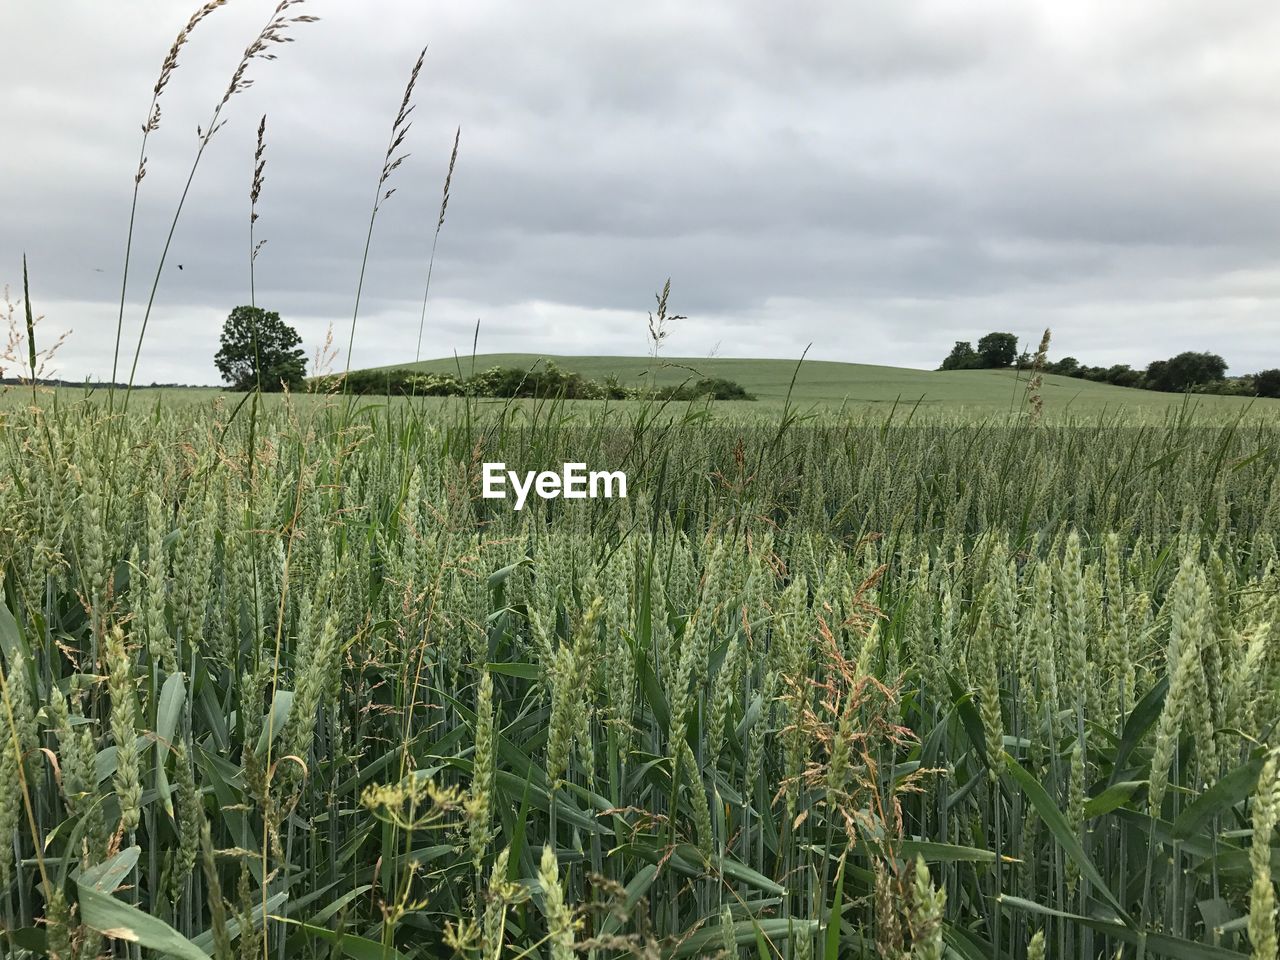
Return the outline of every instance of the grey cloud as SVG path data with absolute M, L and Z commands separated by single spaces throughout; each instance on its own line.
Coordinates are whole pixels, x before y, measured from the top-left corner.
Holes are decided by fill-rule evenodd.
M 1005 326 L 1029 338 L 1054 325 L 1056 347 L 1093 362 L 1140 362 L 1180 349 L 1217 346 L 1239 370 L 1280 364 L 1280 181 L 1280 61 L 1280 10 L 1256 0 L 1217 10 L 1189 0 L 1130 4 L 916 0 L 910 4 L 718 2 L 602 7 L 575 0 L 522 5 L 488 0 L 441 6 L 394 0 L 350 4 L 310 0 L 322 22 L 301 28 L 276 62 L 254 64 L 255 87 L 235 101 L 198 174 L 165 271 L 142 363 L 143 379 L 212 381 L 218 322 L 247 296 L 247 196 L 254 126 L 269 114 L 267 182 L 261 204 L 258 300 L 298 322 L 312 347 L 331 322 L 345 345 L 372 190 L 407 71 L 422 43 L 430 42 L 406 161 L 374 236 L 354 363 L 395 363 L 415 341 L 427 258 L 455 124 L 464 130 L 428 311 L 430 353 L 469 352 L 474 319 L 482 318 L 481 349 L 639 353 L 653 290 L 671 274 L 676 308 L 691 316 L 669 348 L 696 356 L 728 343 L 734 354 L 795 356 L 810 339 L 819 357 L 932 367 L 954 341 Z M 0 281 L 16 282 L 22 251 L 33 260 L 33 295 L 52 328 L 76 328 L 61 361 L 68 376 L 107 376 L 138 131 L 156 69 L 187 10 L 166 0 L 112 6 L 69 0 L 58 5 L 9 4 L 0 9 L 0 33 L 14 38 L 0 112 L 21 148 L 0 151 Z M 242 48 L 271 10 L 271 3 L 242 0 L 219 11 L 197 31 L 165 96 L 163 125 L 149 149 L 127 316 L 134 331 L 196 137 Z

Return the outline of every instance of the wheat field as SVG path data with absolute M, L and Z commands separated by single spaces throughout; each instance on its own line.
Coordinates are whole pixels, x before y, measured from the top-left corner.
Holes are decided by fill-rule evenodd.
M 1275 956 L 1276 722 L 1280 715 L 1280 432 L 1274 426 L 1177 422 L 1145 426 L 891 421 L 708 423 L 703 413 L 565 419 L 552 403 L 538 413 L 418 412 L 410 405 L 353 410 L 342 397 L 236 408 L 220 403 L 110 414 L 98 401 L 24 396 L 5 407 L 0 457 L 4 743 L 0 821 L 6 955 L 240 957 L 768 957 Z M 629 471 L 628 500 L 497 502 L 477 497 L 481 461 L 522 465 L 586 459 Z

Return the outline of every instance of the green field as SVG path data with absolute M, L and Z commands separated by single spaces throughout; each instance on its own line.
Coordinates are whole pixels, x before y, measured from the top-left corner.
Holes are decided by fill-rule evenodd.
M 798 368 L 795 359 L 662 358 L 656 362 L 648 357 L 543 355 L 527 353 L 501 353 L 432 360 L 403 366 L 426 371 L 471 373 L 497 365 L 529 369 L 536 363 L 554 362 L 560 368 L 597 380 L 612 375 L 624 383 L 670 385 L 705 376 L 735 380 L 769 406 L 783 403 L 795 376 L 792 402 L 801 405 L 815 405 L 825 408 L 876 408 L 919 404 L 922 409 L 981 415 L 1006 413 L 1020 409 L 1025 397 L 1027 373 L 1008 370 L 937 371 L 806 359 Z M 1047 414 L 1140 413 L 1158 415 L 1184 406 L 1185 396 L 1120 387 L 1055 375 L 1045 375 L 1043 389 Z M 1207 414 L 1228 414 L 1250 409 L 1280 416 L 1280 400 L 1253 400 L 1231 397 L 1197 396 L 1190 401 Z
M 502 405 L 351 403 L 339 396 L 277 397 L 264 405 L 138 395 L 126 416 L 64 394 L 54 403 L 0 408 L 0 779 L 0 935 L 5 957 L 105 957 L 542 960 L 1091 957 L 1243 958 L 1273 930 L 1280 753 L 1280 430 L 1177 421 L 1140 428 L 922 419 L 909 428 L 875 417 L 779 419 L 775 397 L 743 421 L 646 417 L 583 401 L 574 416 L 509 417 Z M 499 460 L 522 470 L 578 461 L 628 474 L 627 499 L 498 501 L 480 498 L 480 463 Z
M 546 355 L 527 353 L 496 353 L 409 363 L 397 367 L 466 375 L 495 366 L 529 369 L 551 361 L 563 370 L 599 380 L 613 375 L 625 384 L 671 386 L 705 377 L 725 378 L 741 384 L 757 398 L 755 402 L 719 402 L 716 413 L 723 419 L 767 419 L 776 415 L 790 396 L 791 407 L 827 416 L 842 413 L 879 415 L 895 408 L 899 413 L 979 420 L 1026 412 L 1027 373 L 1010 370 L 932 371 L 909 368 L 812 360 L 700 358 Z M 1124 422 L 1150 422 L 1191 408 L 1199 419 L 1222 421 L 1244 414 L 1266 420 L 1280 415 L 1280 399 L 1173 394 L 1127 388 L 1056 375 L 1043 376 L 1044 416 L 1055 421 L 1103 417 Z M 179 387 L 138 390 L 131 401 L 131 406 L 211 401 L 222 394 L 231 403 L 243 395 L 215 387 Z M 414 401 L 429 410 L 453 408 L 458 400 L 429 397 Z M 480 407 L 506 406 L 528 410 L 531 402 L 481 399 Z M 568 401 L 565 407 L 589 416 L 600 401 Z M 9 386 L 0 396 L 22 403 L 26 392 Z M 85 392 L 77 388 L 62 388 L 57 393 L 72 398 Z M 633 401 L 610 401 L 610 407 L 636 407 Z M 382 402 L 382 398 L 366 395 L 360 402 Z M 96 397 L 105 397 L 105 387 L 91 390 Z

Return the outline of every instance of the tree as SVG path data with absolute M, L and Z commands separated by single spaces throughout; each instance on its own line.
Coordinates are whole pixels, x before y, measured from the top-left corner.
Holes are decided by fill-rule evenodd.
M 295 388 L 301 385 L 306 371 L 306 364 L 299 334 L 294 328 L 281 321 L 278 313 L 244 305 L 233 308 L 223 327 L 220 349 L 215 357 L 215 365 L 227 383 L 237 390 L 251 390 L 258 387 L 267 392 L 279 391 L 286 387 Z
M 1046 366 L 1046 370 L 1051 373 L 1061 375 L 1074 377 L 1078 375 L 1081 368 L 1080 361 L 1076 358 L 1071 356 L 1067 356 Z
M 981 365 L 986 368 L 1004 368 L 1012 366 L 1017 356 L 1017 337 L 1011 333 L 993 332 L 986 335 L 979 340 L 977 351 L 981 359 Z
M 1158 360 L 1152 362 L 1148 365 L 1144 374 L 1142 386 L 1149 390 L 1160 390 L 1165 389 L 1164 385 L 1168 380 L 1168 361 Z
M 957 341 L 948 357 L 944 360 L 940 368 L 942 370 L 952 370 L 975 369 L 982 365 L 980 355 L 974 349 L 970 341 Z
M 1223 380 L 1227 367 L 1226 361 L 1220 356 L 1212 353 L 1188 351 L 1164 361 L 1155 361 L 1147 367 L 1146 382 L 1148 388 L 1171 392 L 1183 392 L 1195 386 Z
M 1254 376 L 1254 389 L 1257 396 L 1262 397 L 1280 398 L 1280 369 L 1273 368 L 1261 371 Z
M 1129 387 L 1139 386 L 1141 379 L 1141 375 L 1138 371 L 1134 371 L 1128 364 L 1117 364 L 1107 369 L 1106 382 L 1120 386 Z

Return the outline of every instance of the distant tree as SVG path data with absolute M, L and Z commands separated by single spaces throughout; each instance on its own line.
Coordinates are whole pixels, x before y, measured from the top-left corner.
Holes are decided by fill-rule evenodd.
M 279 392 L 286 386 L 292 389 L 302 385 L 306 370 L 306 363 L 300 337 L 295 329 L 281 320 L 278 313 L 251 306 L 236 306 L 229 315 L 222 330 L 220 348 L 215 357 L 215 365 L 227 383 L 237 390 L 251 390 L 259 386 L 266 392 Z
M 1119 386 L 1134 387 L 1140 384 L 1142 377 L 1141 373 L 1132 369 L 1128 364 L 1116 364 L 1106 370 L 1106 382 Z
M 1148 366 L 1145 381 L 1148 388 L 1172 392 L 1181 392 L 1196 386 L 1224 380 L 1227 362 L 1220 356 L 1212 353 L 1188 351 L 1164 361 L 1155 361 Z
M 1254 377 L 1254 390 L 1257 396 L 1263 397 L 1280 398 L 1280 369 L 1272 368 L 1257 373 Z
M 1251 376 L 1243 376 L 1239 377 L 1232 377 L 1201 384 L 1197 383 L 1190 388 L 1196 393 L 1223 396 L 1230 396 L 1251 397 L 1256 395 L 1255 378 Z
M 1069 356 L 1047 365 L 1046 370 L 1050 373 L 1067 376 L 1077 376 L 1081 366 L 1079 359 Z
M 982 361 L 981 365 L 986 368 L 1005 368 L 1013 365 L 1017 356 L 1017 337 L 1011 333 L 997 332 L 992 332 L 981 338 L 978 343 L 977 351 Z
M 981 357 L 969 341 L 957 341 L 951 352 L 943 362 L 940 368 L 942 370 L 952 370 L 975 369 L 982 365 Z
M 1158 360 L 1149 363 L 1143 375 L 1142 387 L 1149 390 L 1159 390 L 1166 389 L 1164 385 L 1168 380 L 1168 361 Z

